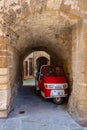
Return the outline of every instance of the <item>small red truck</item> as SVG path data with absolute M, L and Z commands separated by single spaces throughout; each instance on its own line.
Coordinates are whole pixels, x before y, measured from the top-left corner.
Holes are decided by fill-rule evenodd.
M 36 92 L 39 92 L 39 90 L 41 94 L 44 98 L 48 99 L 46 98 L 52 98 L 54 102 L 54 103 L 58 104 L 58 105 L 63 103 L 63 99 L 68 96 L 68 86 L 67 79 L 65 75 L 62 67 L 58 66 L 55 67 L 50 65 L 43 65 L 42 67 L 41 65 L 40 71 L 36 79 Z

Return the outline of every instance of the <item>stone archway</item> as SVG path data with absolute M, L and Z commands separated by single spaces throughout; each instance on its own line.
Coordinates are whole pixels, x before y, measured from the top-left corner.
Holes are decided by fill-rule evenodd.
M 24 57 L 29 54 L 33 51 L 37 50 L 41 50 L 45 51 L 51 55 L 52 55 L 52 59 L 55 59 L 55 61 L 58 61 L 58 64 L 63 64 L 66 71 L 66 72 L 70 73 L 70 80 L 73 84 L 72 91 L 69 101 L 69 112 L 74 116 L 76 120 L 83 124 L 87 123 L 87 112 L 86 114 L 87 106 L 87 95 L 86 97 L 87 88 L 86 77 L 87 73 L 86 52 L 87 44 L 86 46 L 87 38 L 86 36 L 87 32 L 87 3 L 83 0 L 76 1 L 74 0 L 57 0 L 53 0 L 37 1 L 33 0 L 27 1 L 28 0 L 19 2 L 19 0 L 15 1 L 15 0 L 11 1 L 7 0 L 5 4 L 4 0 L 3 0 L 1 1 L 0 2 L 0 12 L 1 10 L 0 18 L 1 16 L 0 22 L 1 26 L 0 31 L 0 58 L 2 62 L 1 61 L 0 68 L 0 94 L 1 92 L 0 99 L 0 117 L 7 117 L 8 113 L 10 109 L 10 105 L 14 97 L 15 89 L 16 86 L 21 83 L 22 75 L 21 77 L 22 64 Z M 73 78 L 73 83 L 72 81 Z
M 48 64 L 49 61 L 50 60 L 45 57 L 39 57 L 36 61 L 37 67 L 38 72 L 39 71 L 41 66 L 44 65 Z
M 48 64 L 46 63 L 50 64 L 50 55 L 45 52 L 46 51 L 35 51 L 33 52 L 24 59 L 23 64 L 23 66 L 24 70 L 23 68 L 24 75 L 24 79 L 30 78 L 31 77 L 35 77 L 36 75 L 36 73 L 38 69 L 38 67 L 40 67 L 39 63 L 40 64 L 43 65 L 44 64 Z
M 69 61 L 71 61 L 70 55 L 67 54 L 71 51 L 67 48 L 70 51 L 66 51 L 66 48 L 64 44 L 63 46 L 63 41 L 61 42 L 59 42 L 58 46 L 57 43 L 56 37 L 52 36 L 56 39 L 52 41 L 50 41 L 52 40 L 48 38 L 45 34 L 41 36 L 41 34 L 40 34 L 36 36 L 38 37 L 34 36 L 34 32 L 33 34 L 30 38 L 28 34 L 27 37 L 25 32 L 25 35 L 22 35 L 20 37 L 18 42 L 19 50 L 18 50 L 13 46 L 6 45 L 6 47 L 9 57 L 9 61 L 7 62 L 8 64 L 7 68 L 8 70 L 8 74 L 4 76 L 7 78 L 8 76 L 8 82 L 6 84 L 7 86 L 9 81 L 10 87 L 6 90 L 4 90 L 5 93 L 9 92 L 7 96 L 4 96 L 7 98 L 5 99 L 6 101 L 8 97 L 8 102 L 4 102 L 3 100 L 3 103 L 7 106 L 7 104 L 10 108 L 9 103 L 10 105 L 14 97 L 15 89 L 18 86 L 16 85 L 21 85 L 23 80 L 22 74 L 23 66 L 23 61 L 26 56 L 32 52 L 36 50 L 40 50 L 45 51 L 49 54 L 51 55 L 51 62 L 55 64 L 55 62 L 58 64 L 63 64 L 63 65 L 65 68 L 67 72 L 68 70 L 70 71 L 72 70 L 69 70 L 69 66 L 71 66 Z M 66 30 L 62 30 L 64 31 L 60 33 L 63 33 L 63 37 L 66 37 Z M 6 109 L 6 110 L 4 114 L 4 116 L 7 116 L 7 107 Z M 71 29 L 68 29 L 70 37 L 71 39 L 71 32 L 70 34 Z M 67 39 L 66 42 L 67 43 L 69 44 L 69 42 L 67 42 L 72 40 Z M 21 46 L 19 46 L 20 42 L 23 47 L 22 49 Z M 32 44 L 32 39 L 34 39 L 34 41 Z M 9 107 L 8 111 L 9 113 L 9 109 L 10 109 Z M 65 53 L 66 55 L 62 54 Z M 70 45 L 69 48 L 71 48 Z M 50 43 L 50 48 L 49 46 Z M 53 45 L 55 44 L 56 46 Z M 25 47 L 23 46 L 26 45 Z M 22 37 L 24 36 L 24 38 Z M 42 40 L 41 38 L 42 36 Z M 38 42 L 38 46 L 37 44 Z M 23 41 L 22 39 L 23 38 Z

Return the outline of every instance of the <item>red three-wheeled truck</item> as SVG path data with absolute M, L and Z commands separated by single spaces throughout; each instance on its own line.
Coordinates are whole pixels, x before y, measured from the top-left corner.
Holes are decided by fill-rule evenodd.
M 65 75 L 62 67 L 60 66 L 54 66 L 56 67 L 49 65 L 42 65 L 40 69 L 40 71 L 41 72 L 37 73 L 36 80 L 36 92 L 40 92 L 42 96 L 46 99 L 48 98 L 52 98 L 54 102 L 54 103 L 58 104 L 58 105 L 63 103 L 64 97 L 65 99 L 68 95 L 68 84 L 67 79 Z

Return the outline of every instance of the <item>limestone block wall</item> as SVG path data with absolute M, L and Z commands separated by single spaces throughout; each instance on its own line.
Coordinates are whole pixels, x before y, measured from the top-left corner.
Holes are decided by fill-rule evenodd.
M 84 22 L 84 20 L 82 21 L 80 21 L 77 25 L 73 26 L 72 41 L 72 63 L 73 79 L 73 89 L 69 102 L 69 111 L 76 121 L 77 121 L 83 125 L 86 125 L 87 121 L 87 50 L 86 52 L 87 48 L 87 22 Z
M 32 16 L 32 14 L 40 13 L 39 14 L 46 12 L 51 11 L 52 14 L 55 10 L 57 13 L 55 14 L 59 13 L 59 14 L 67 19 L 69 19 L 71 23 L 77 21 L 73 21 L 71 20 L 75 20 L 86 17 L 87 15 L 87 4 L 86 0 L 76 0 L 78 1 L 74 0 L 0 0 L 0 23 L 7 26 L 12 26 L 17 23 L 21 22 L 22 24 L 22 19 L 27 17 Z
M 87 10 L 87 2 L 84 0 L 76 0 L 78 1 L 74 0 L 41 0 L 43 1 L 39 0 L 5 0 L 7 1 L 1 0 L 0 3 L 0 23 L 1 23 L 7 26 L 12 26 L 16 23 L 22 22 L 21 20 L 24 18 L 40 13 L 38 14 L 41 14 L 45 12 L 51 11 L 52 14 L 55 10 L 57 12 L 56 15 L 59 11 L 59 14 L 67 19 L 71 20 L 70 22 L 72 23 L 72 19 L 73 20 L 75 20 L 86 17 L 87 13 L 86 14 Z M 76 21 L 73 21 L 74 22 Z
M 18 91 L 16 91 L 20 81 L 19 72 L 20 71 L 19 68 L 20 67 L 19 64 L 19 53 L 14 47 L 10 46 L 8 46 L 8 50 L 11 54 L 11 59 L 9 69 L 10 73 L 9 74 L 9 80 L 11 91 L 11 98 L 10 96 L 11 100 L 10 98 L 10 103 L 12 103 L 12 101 L 16 95 L 16 92 Z
M 8 54 L 6 43 L 9 41 L 6 39 L 0 38 L 0 111 L 1 109 L 0 114 L 1 117 L 6 116 L 7 116 L 7 111 L 8 103 L 8 99 L 9 87 L 8 89 L 9 83 L 9 79 L 8 74 L 9 76 L 8 60 L 10 58 L 9 53 Z
M 15 53 L 15 49 L 13 47 L 9 46 L 9 40 L 6 38 L 2 37 L 1 39 L 0 37 L 0 117 L 7 117 L 8 113 L 10 109 L 11 103 L 14 96 L 13 96 L 15 91 L 14 90 L 16 89 L 14 89 L 17 85 L 17 80 L 18 82 L 17 78 L 18 68 L 17 70 L 18 64 L 18 56 L 16 51 Z

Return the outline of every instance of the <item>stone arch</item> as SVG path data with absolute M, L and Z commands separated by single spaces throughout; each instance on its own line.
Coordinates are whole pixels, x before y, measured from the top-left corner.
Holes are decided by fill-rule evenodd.
M 48 58 L 43 56 L 44 57 L 41 57 L 37 58 L 36 62 L 37 66 L 37 70 L 39 71 L 41 66 L 44 65 L 48 64 L 49 60 Z
M 38 69 L 36 69 L 40 66 L 38 66 L 40 63 L 39 64 L 40 60 L 42 64 L 46 64 L 49 63 L 50 65 L 50 55 L 48 54 L 44 51 L 34 51 L 28 55 L 24 60 L 23 62 L 23 66 L 24 70 L 23 68 L 24 74 L 24 79 L 29 78 L 33 76 L 36 76 L 36 73 Z
M 85 124 L 85 121 L 87 124 L 87 95 L 86 97 L 87 89 L 87 79 L 86 81 L 87 73 L 87 62 L 86 51 L 87 45 L 86 47 L 87 35 L 86 37 L 87 31 L 87 2 L 84 0 L 77 0 L 79 1 L 71 0 L 54 0 L 46 0 L 45 2 L 32 0 L 28 1 L 26 0 L 26 2 L 17 0 L 10 1 L 8 0 L 6 2 L 2 1 L 0 1 L 0 12 L 1 10 L 0 17 L 0 26 L 1 24 L 0 33 L 0 58 L 2 62 L 1 61 L 0 68 L 0 87 L 1 85 L 0 91 L 2 95 L 0 97 L 0 104 L 1 102 L 0 111 L 0 117 L 7 117 L 10 107 L 9 107 L 13 98 L 14 88 L 20 83 L 21 71 L 23 59 L 25 56 L 35 50 L 42 50 L 47 52 L 53 56 L 52 60 L 53 59 L 59 60 L 61 64 L 64 64 L 65 69 L 69 71 L 71 73 L 72 70 L 73 74 L 73 89 L 69 102 L 69 110 L 71 114 L 75 116 L 75 117 L 81 124 Z
M 69 67 L 71 63 L 70 64 L 71 59 L 71 55 L 69 55 L 71 52 L 71 45 L 72 47 L 71 38 L 71 29 L 70 28 L 66 29 L 65 29 L 61 31 L 56 34 L 49 30 L 46 33 L 46 29 L 44 33 L 43 29 L 42 32 L 40 28 L 40 30 L 34 29 L 32 29 L 29 33 L 28 31 L 20 35 L 17 45 L 17 47 L 21 53 L 20 52 L 22 60 L 29 54 L 34 51 L 44 51 L 48 53 L 51 57 L 51 60 L 52 64 L 59 64 L 59 65 L 63 64 L 63 67 L 64 65 L 66 71 L 68 71 L 68 67 L 70 72 L 71 71 Z M 62 37 L 59 36 L 62 35 Z M 67 36 L 68 34 L 68 38 Z M 65 39 L 67 40 L 64 40 Z
M 8 53 L 9 59 L 7 63 L 8 63 L 7 69 L 8 69 L 9 74 L 5 75 L 7 76 L 11 87 L 9 89 L 8 87 L 9 93 L 6 98 L 6 101 L 8 98 L 8 102 L 6 102 L 6 106 L 10 104 L 12 102 L 12 98 L 15 92 L 15 89 L 18 85 L 22 85 L 23 80 L 23 76 L 22 72 L 23 68 L 23 61 L 25 57 L 29 54 L 34 51 L 44 51 L 48 53 L 51 57 L 51 61 L 54 65 L 55 63 L 59 64 L 63 64 L 66 70 L 70 71 L 69 67 L 68 66 L 68 65 L 72 66 L 70 64 L 71 59 L 71 55 L 68 55 L 72 52 L 70 51 L 71 47 L 71 28 L 65 28 L 61 30 L 63 31 L 58 31 L 58 33 L 52 33 L 55 31 L 48 29 L 47 31 L 47 28 L 43 30 L 41 30 L 42 28 L 42 26 L 39 30 L 38 28 L 31 29 L 31 31 L 28 30 L 27 33 L 24 29 L 24 33 L 19 32 L 21 33 L 20 34 L 18 38 L 17 43 L 11 43 L 9 38 L 4 39 L 4 41 L 6 44 L 6 50 Z M 4 117 L 7 116 L 9 109 L 8 111 L 6 107 L 6 110 L 4 116 Z M 6 41 L 10 42 L 10 45 L 6 43 L 8 42 Z M 7 93 L 7 90 L 3 92 Z M 68 33 L 68 37 L 67 39 L 67 35 Z M 8 85 L 8 83 L 5 84 Z M 68 44 L 69 46 L 66 45 Z M 62 34 L 62 38 L 61 36 Z M 67 40 L 64 40 L 65 39 Z M 3 45 L 2 46 L 3 48 Z M 15 84 L 15 87 L 14 86 Z

